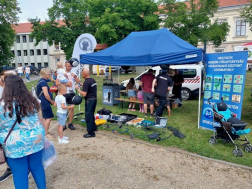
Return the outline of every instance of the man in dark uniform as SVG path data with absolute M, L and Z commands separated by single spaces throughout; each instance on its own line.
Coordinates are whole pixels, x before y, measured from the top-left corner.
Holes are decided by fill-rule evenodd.
M 172 79 L 167 73 L 167 71 L 162 71 L 162 73 L 157 76 L 153 81 L 152 86 L 152 92 L 155 92 L 159 101 L 159 105 L 156 110 L 155 116 L 160 117 L 162 116 L 165 106 L 167 102 L 166 100 L 167 96 L 167 92 L 169 92 L 169 91 L 172 86 Z M 156 85 L 156 91 L 154 88 Z
M 82 76 L 85 80 L 83 84 L 83 90 L 80 90 L 80 88 L 77 84 L 75 87 L 77 89 L 81 96 L 83 96 L 85 99 L 85 116 L 87 128 L 87 134 L 83 134 L 85 135 L 82 137 L 86 138 L 95 137 L 95 131 L 97 131 L 97 128 L 95 124 L 94 115 L 95 110 L 97 102 L 97 85 L 96 81 L 92 78 L 90 78 L 89 70 L 84 68 L 82 72 L 81 73 Z
M 173 86 L 172 92 L 175 96 L 175 97 L 179 98 L 182 103 L 181 91 L 182 87 L 182 83 L 184 83 L 184 79 L 182 75 L 178 73 L 180 72 L 177 70 L 175 70 L 175 74 L 172 78 L 174 83 Z

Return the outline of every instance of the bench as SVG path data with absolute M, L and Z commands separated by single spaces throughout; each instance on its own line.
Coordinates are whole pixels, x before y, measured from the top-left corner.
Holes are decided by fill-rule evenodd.
M 136 100 L 132 100 L 123 98 L 114 98 L 114 99 L 119 101 L 119 109 L 120 107 L 120 103 L 123 110 L 124 105 L 123 107 L 123 104 L 125 102 L 134 103 L 143 104 L 144 102 Z
M 114 99 L 119 101 L 118 107 L 120 108 L 120 103 L 121 105 L 122 110 L 124 107 L 123 103 L 125 102 L 134 103 L 143 104 L 144 102 L 143 101 L 133 100 L 122 98 L 114 98 Z M 172 101 L 173 103 L 175 99 L 171 98 L 169 98 L 171 110 L 172 108 Z

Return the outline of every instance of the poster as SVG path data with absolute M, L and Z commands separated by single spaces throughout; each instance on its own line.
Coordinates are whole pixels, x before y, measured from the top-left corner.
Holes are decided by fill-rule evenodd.
M 103 97 L 103 102 L 108 103 L 112 103 L 112 98 L 111 100 L 112 96 L 112 92 L 111 89 L 103 89 L 103 94 L 104 92 Z
M 242 51 L 238 52 L 218 53 L 210 54 L 206 54 L 206 71 L 205 88 L 203 100 L 203 104 L 200 122 L 200 127 L 208 128 L 209 129 L 213 129 L 213 127 L 220 126 L 218 122 L 213 122 L 213 117 L 212 104 L 218 103 L 222 101 L 221 98 L 226 103 L 228 107 L 233 113 L 237 114 L 237 118 L 241 119 L 242 108 L 242 104 L 245 82 L 247 61 L 248 55 L 247 51 Z M 208 99 L 212 97 L 210 106 L 209 102 L 208 104 Z

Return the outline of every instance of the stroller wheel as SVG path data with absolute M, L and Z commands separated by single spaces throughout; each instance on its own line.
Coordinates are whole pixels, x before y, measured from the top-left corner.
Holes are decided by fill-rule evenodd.
M 252 151 L 252 145 L 251 144 L 247 144 L 249 145 L 246 145 L 244 149 L 246 151 L 244 152 L 251 153 Z
M 237 157 L 242 157 L 243 155 L 243 153 L 241 149 L 234 149 L 233 151 L 233 155 Z
M 212 137 L 209 141 L 209 144 L 214 145 L 217 143 L 217 140 L 213 138 Z

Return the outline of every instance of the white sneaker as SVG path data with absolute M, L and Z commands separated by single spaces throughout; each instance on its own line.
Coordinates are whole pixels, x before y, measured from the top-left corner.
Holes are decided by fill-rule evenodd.
M 69 141 L 63 138 L 61 139 L 59 138 L 58 140 L 59 144 L 65 144 L 69 143 Z
M 63 139 L 68 140 L 69 137 L 65 136 L 63 136 Z

